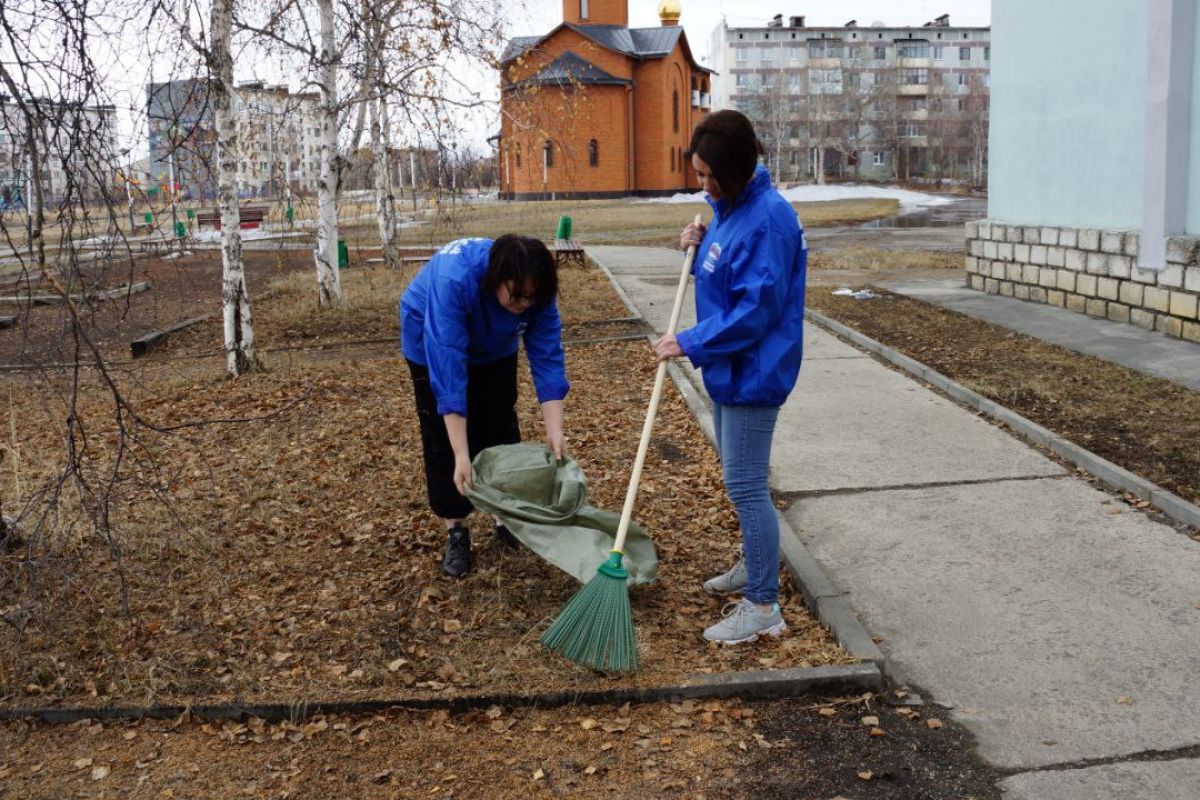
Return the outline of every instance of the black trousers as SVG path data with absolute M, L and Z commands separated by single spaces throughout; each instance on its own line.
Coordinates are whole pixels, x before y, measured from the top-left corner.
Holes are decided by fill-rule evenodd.
M 491 446 L 518 443 L 521 438 L 516 410 L 517 392 L 517 354 L 510 357 L 468 368 L 467 431 L 470 457 Z M 443 417 L 439 414 L 427 367 L 407 361 L 413 383 L 424 457 L 424 470 L 430 507 L 437 516 L 446 519 L 462 519 L 474 510 L 472 504 L 459 493 L 453 482 L 455 458 Z

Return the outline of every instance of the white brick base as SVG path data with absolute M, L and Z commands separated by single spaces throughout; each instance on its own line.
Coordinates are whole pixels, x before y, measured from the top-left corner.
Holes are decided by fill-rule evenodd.
M 1138 269 L 1136 262 L 1139 241 L 1137 233 L 1070 228 L 1014 226 L 1001 221 L 985 220 L 966 223 L 967 285 L 974 289 L 1033 302 L 1050 303 L 1083 313 L 1161 331 L 1170 336 L 1200 342 L 1200 238 L 1173 237 L 1168 244 L 1168 267 L 1160 272 Z

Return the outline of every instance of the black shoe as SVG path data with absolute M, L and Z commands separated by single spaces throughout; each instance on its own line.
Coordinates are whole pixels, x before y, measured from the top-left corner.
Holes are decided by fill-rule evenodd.
M 494 534 L 504 546 L 509 549 L 515 550 L 521 548 L 521 543 L 505 525 L 499 524 L 494 527 Z
M 451 577 L 460 578 L 469 573 L 471 566 L 470 535 L 468 529 L 463 526 L 455 526 L 449 530 L 447 544 L 442 566 L 443 573 Z

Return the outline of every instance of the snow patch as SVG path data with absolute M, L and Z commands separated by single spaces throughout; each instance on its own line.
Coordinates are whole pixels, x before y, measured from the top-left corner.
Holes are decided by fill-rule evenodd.
M 800 186 L 780 191 L 783 197 L 791 202 L 824 202 L 854 199 L 894 199 L 900 202 L 902 210 L 909 211 L 919 208 L 943 205 L 955 202 L 950 198 L 903 189 L 896 187 L 853 184 L 821 185 L 814 184 Z M 707 195 L 703 192 L 676 194 L 670 197 L 635 201 L 650 203 L 694 203 L 705 202 Z

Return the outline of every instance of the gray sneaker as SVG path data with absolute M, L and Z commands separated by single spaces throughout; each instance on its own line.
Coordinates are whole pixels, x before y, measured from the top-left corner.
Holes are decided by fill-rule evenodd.
M 706 629 L 703 636 L 706 640 L 730 645 L 756 641 L 762 635 L 778 637 L 787 627 L 781 615 L 778 603 L 773 604 L 770 612 L 764 613 L 753 603 L 748 600 L 727 604 L 727 610 L 722 621 Z
M 744 558 L 739 560 L 730 570 L 723 574 L 712 578 L 704 582 L 703 588 L 708 594 L 716 596 L 734 594 L 740 591 L 746 586 L 748 581 L 746 564 Z

